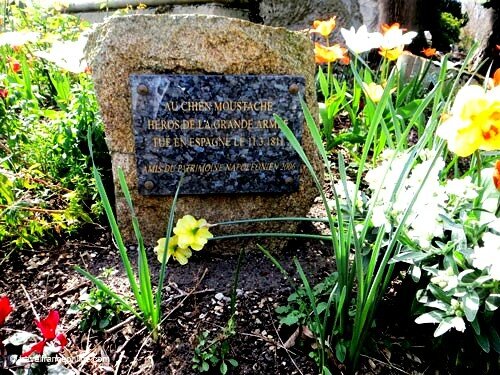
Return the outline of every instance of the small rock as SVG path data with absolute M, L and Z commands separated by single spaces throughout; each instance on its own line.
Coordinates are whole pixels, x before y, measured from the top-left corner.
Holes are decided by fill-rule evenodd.
M 219 294 L 218 292 L 215 296 L 215 299 L 219 300 L 217 301 L 223 300 L 225 296 L 224 295 L 224 294 L 219 292 Z

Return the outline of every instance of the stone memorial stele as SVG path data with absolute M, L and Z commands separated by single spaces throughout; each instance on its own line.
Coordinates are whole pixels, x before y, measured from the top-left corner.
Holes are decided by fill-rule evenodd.
M 118 222 L 126 242 L 133 244 L 135 240 L 129 211 L 118 182 L 117 169 L 123 168 L 146 244 L 155 245 L 158 238 L 163 237 L 174 193 L 182 175 L 181 195 L 176 206 L 176 218 L 188 214 L 205 219 L 210 223 L 252 218 L 306 216 L 317 192 L 309 173 L 279 128 L 274 115 L 281 116 L 299 140 L 320 176 L 321 166 L 301 110 L 300 97 L 304 99 L 317 119 L 314 76 L 315 68 L 312 45 L 307 35 L 280 28 L 268 27 L 237 19 L 202 15 L 136 15 L 110 18 L 91 34 L 86 51 L 105 125 L 106 141 L 111 155 Z M 298 224 L 291 222 L 266 222 L 235 226 L 222 226 L 211 229 L 217 235 L 245 232 L 293 232 Z M 254 246 L 255 240 L 211 241 L 209 251 L 230 253 Z M 259 238 L 258 242 L 274 250 L 282 246 L 282 241 Z

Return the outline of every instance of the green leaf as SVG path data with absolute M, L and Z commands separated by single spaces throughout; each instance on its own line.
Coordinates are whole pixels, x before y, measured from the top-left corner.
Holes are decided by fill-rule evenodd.
M 280 319 L 280 323 L 283 324 L 290 326 L 293 325 L 297 324 L 297 323 L 299 320 L 298 316 L 290 314 L 285 317 Z
M 220 373 L 223 375 L 225 375 L 226 374 L 228 369 L 227 364 L 223 361 L 220 366 Z
M 480 301 L 480 299 L 477 293 L 473 290 L 472 290 L 465 295 L 463 299 L 465 316 L 469 322 L 473 321 L 475 318 L 479 309 Z
M 473 329 L 475 334 L 478 335 L 479 335 L 481 331 L 480 326 L 478 320 L 473 320 L 472 322 L 471 320 L 471 325 Z
M 329 91 L 327 79 L 321 67 L 319 67 L 318 72 L 318 79 L 321 91 L 324 97 L 327 98 L 329 95 Z
M 486 298 L 485 303 L 486 310 L 490 311 L 494 311 L 498 309 L 499 306 L 500 308 L 500 294 L 491 294 Z
M 209 365 L 208 363 L 204 361 L 202 364 L 202 368 L 201 370 L 202 372 L 206 372 L 209 371 L 210 366 Z
M 403 262 L 411 264 L 417 264 L 421 261 L 429 257 L 431 255 L 426 253 L 417 251 L 407 251 L 399 254 L 393 257 L 389 262 L 390 263 Z
M 335 347 L 336 356 L 338 360 L 342 363 L 344 362 L 346 357 L 347 349 L 343 341 L 338 341 Z
M 238 366 L 238 362 L 234 359 L 228 359 L 228 361 L 233 367 L 237 367 Z
M 496 327 L 491 326 L 489 331 L 490 335 L 489 334 L 490 338 L 491 345 L 496 352 L 499 353 L 500 353 L 500 338 L 496 329 L 494 328 Z
M 411 118 L 415 113 L 422 103 L 424 99 L 416 99 L 401 107 L 397 108 L 397 114 L 401 116 L 405 119 Z
M 473 335 L 475 336 L 477 342 L 481 348 L 484 352 L 489 353 L 490 351 L 490 343 L 488 339 L 489 338 L 484 335 L 478 334 Z
M 328 306 L 327 302 L 320 302 L 317 306 L 317 310 L 318 314 L 320 314 L 325 311 L 325 310 Z
M 279 314 L 283 314 L 289 312 L 290 308 L 289 306 L 278 306 L 275 310 L 276 313 Z

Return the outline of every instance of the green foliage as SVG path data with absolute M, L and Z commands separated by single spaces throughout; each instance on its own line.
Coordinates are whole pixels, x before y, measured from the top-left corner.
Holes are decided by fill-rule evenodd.
M 456 44 L 459 40 L 460 34 L 460 30 L 463 25 L 463 21 L 460 19 L 447 12 L 442 12 L 440 15 L 440 19 L 439 24 L 440 28 L 441 36 L 444 40 L 450 42 L 447 44 Z
M 363 88 L 366 101 L 362 110 L 356 102 L 356 94 L 345 95 L 351 99 L 345 106 L 353 121 L 363 139 L 362 149 L 354 145 L 349 147 L 353 160 L 347 165 L 342 152 L 336 154 L 337 163 L 333 164 L 328 153 L 328 136 L 324 144 L 322 135 L 306 105 L 302 102 L 305 118 L 316 147 L 324 163 L 333 199 L 328 199 L 320 179 L 301 145 L 287 125 L 277 116 L 276 121 L 292 146 L 301 158 L 318 189 L 326 211 L 330 232 L 330 238 L 337 268 L 332 281 L 315 286 L 311 285 L 300 264 L 294 261 L 303 286 L 291 296 L 293 304 L 279 309 L 283 315 L 282 323 L 307 323 L 317 340 L 315 358 L 323 375 L 330 373 L 329 357 L 336 356 L 337 360 L 346 364 L 350 372 L 356 368 L 359 357 L 374 321 L 378 305 L 391 280 L 394 264 L 391 259 L 399 254 L 403 247 L 401 240 L 411 226 L 419 195 L 428 195 L 424 188 L 444 150 L 444 143 L 435 137 L 435 132 L 451 93 L 458 86 L 459 78 L 450 78 L 445 57 L 433 88 L 429 91 L 421 86 L 428 68 L 408 83 L 403 81 L 395 69 L 391 71 L 387 61 L 381 68 L 384 85 L 380 97 L 373 97 Z M 351 66 L 355 86 L 359 90 L 375 76 L 365 64 L 359 69 L 360 61 L 354 61 Z M 388 168 L 382 174 L 378 171 L 375 185 L 367 179 L 379 159 L 388 155 Z M 326 99 L 338 92 L 334 78 L 320 78 L 320 85 L 327 94 Z M 426 160 L 425 168 L 420 170 L 417 179 L 413 174 L 420 156 Z M 283 268 L 269 252 L 261 249 L 283 273 Z M 366 192 L 364 177 L 370 183 L 371 197 L 362 197 Z M 384 216 L 397 211 L 397 216 L 381 220 L 379 214 L 381 208 Z M 413 146 L 409 141 L 411 130 L 418 134 Z M 470 315 L 474 308 L 476 299 L 469 299 Z M 379 194 L 387 199 L 381 207 L 378 202 Z M 405 196 L 404 203 L 400 203 L 399 196 Z M 400 153 L 404 154 L 402 158 L 395 157 Z
M 92 177 L 88 149 L 86 145 L 86 132 L 89 127 L 94 129 L 95 140 L 101 154 L 105 153 L 103 126 L 98 114 L 98 107 L 90 77 L 84 73 L 71 73 L 38 56 L 48 50 L 54 41 L 75 40 L 88 25 L 75 17 L 33 7 L 19 8 L 15 6 L 8 6 L 4 15 L 5 31 L 22 32 L 9 43 L 0 46 L 0 58 L 3 67 L 0 71 L 0 88 L 7 91 L 5 98 L 0 98 L 0 172 L 4 183 L 0 193 L 0 243 L 18 246 L 30 246 L 50 235 L 71 232 L 100 213 L 100 205 L 93 202 L 97 192 Z M 26 43 L 16 46 L 16 38 L 21 38 L 25 32 L 37 33 Z M 109 165 L 109 160 L 100 157 L 100 166 Z
M 422 11 L 419 15 L 418 23 L 421 31 L 426 30 L 430 31 L 432 38 L 432 47 L 436 48 L 440 51 L 446 52 L 450 51 L 452 45 L 454 45 L 459 41 L 460 33 L 460 28 L 466 24 L 467 20 L 467 16 L 462 13 L 460 1 L 454 0 L 421 0 L 420 9 L 428 10 L 432 9 L 432 11 Z
M 104 281 L 79 267 L 75 267 L 78 272 L 90 280 L 102 291 L 110 297 L 118 301 L 124 309 L 130 312 L 145 324 L 152 333 L 153 340 L 157 341 L 160 327 L 162 292 L 166 272 L 169 241 L 174 225 L 174 214 L 177 200 L 182 182 L 181 178 L 172 202 L 166 229 L 166 238 L 162 262 L 158 278 L 157 291 L 153 293 L 153 285 L 144 242 L 125 177 L 122 169 L 118 168 L 118 176 L 121 188 L 126 202 L 131 214 L 131 219 L 138 246 L 138 258 L 137 273 L 133 268 L 115 216 L 101 178 L 95 164 L 93 164 L 93 174 L 101 200 L 105 211 L 128 279 L 129 285 L 134 297 L 136 306 L 130 303 L 116 293 Z M 93 155 L 92 133 L 89 128 L 87 139 L 90 155 Z
M 215 338 L 210 339 L 210 331 L 203 331 L 197 338 L 198 343 L 194 351 L 194 355 L 192 360 L 193 364 L 192 368 L 199 372 L 208 372 L 211 368 L 223 375 L 227 374 L 232 369 L 236 368 L 239 365 L 236 359 L 229 357 L 230 353 L 230 340 L 236 333 L 236 324 L 234 316 L 229 319 L 227 324 L 222 331 L 218 333 Z
M 306 325 L 310 330 L 318 335 L 317 328 L 314 324 L 310 313 L 311 307 L 304 287 L 300 286 L 287 298 L 288 304 L 286 305 L 277 307 L 276 312 L 280 318 L 280 324 L 289 325 L 287 326 L 297 325 L 301 326 Z M 338 273 L 333 273 L 315 285 L 312 290 L 315 300 L 318 301 L 317 309 L 319 314 L 324 316 L 329 296 L 332 289 L 337 281 Z
M 76 307 L 83 315 L 79 325 L 80 330 L 87 331 L 91 328 L 95 330 L 100 331 L 116 324 L 120 321 L 121 304 L 115 299 L 100 289 L 94 288 L 87 294 L 85 294 L 80 297 L 80 302 Z

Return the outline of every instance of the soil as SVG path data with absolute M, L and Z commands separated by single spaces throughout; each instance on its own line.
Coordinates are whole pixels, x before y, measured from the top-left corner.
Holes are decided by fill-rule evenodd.
M 60 325 L 70 342 L 59 355 L 66 359 L 65 366 L 80 374 L 196 374 L 192 360 L 198 337 L 203 331 L 208 331 L 211 339 L 221 337 L 230 316 L 230 298 L 238 256 L 215 257 L 204 251 L 194 254 L 187 266 L 169 265 L 163 303 L 164 320 L 159 341 L 154 343 L 139 321 L 129 314 L 122 313 L 120 322 L 102 331 L 88 330 L 83 332 L 78 328 L 82 313 L 74 315 L 68 312 L 71 305 L 78 304 L 81 294 L 91 289 L 93 285 L 74 270 L 75 264 L 99 275 L 106 269 L 115 270 L 105 279 L 119 294 L 130 295 L 118 252 L 113 244 L 108 229 L 98 226 L 88 226 L 73 237 L 67 238 L 60 244 L 13 252 L 0 265 L 0 295 L 8 295 L 16 307 L 3 330 L 4 338 L 17 329 L 36 333 L 33 308 L 43 317 L 51 309 L 57 309 L 61 315 Z M 245 248 L 237 289 L 236 333 L 228 339 L 229 351 L 225 358 L 236 358 L 239 366 L 229 369 L 229 374 L 317 374 L 315 363 L 309 356 L 314 344 L 307 329 L 280 325 L 275 308 L 285 304 L 293 290 L 290 283 L 261 252 Z M 435 348 L 431 346 L 432 329 L 414 325 L 408 311 L 415 290 L 405 291 L 409 284 L 401 277 L 396 276 L 381 306 L 374 333 L 361 360 L 359 374 L 448 374 L 446 368 L 448 361 L 444 355 L 436 356 Z M 326 243 L 294 240 L 277 257 L 287 270 L 294 276 L 293 258 L 297 258 L 313 284 L 326 276 L 334 269 L 330 248 Z M 158 264 L 153 254 L 149 260 L 153 270 L 153 279 L 157 280 Z M 309 233 L 316 230 L 311 224 L 301 229 Z M 131 259 L 135 256 L 135 247 L 129 247 Z M 337 373 L 343 373 L 343 366 L 339 364 Z

